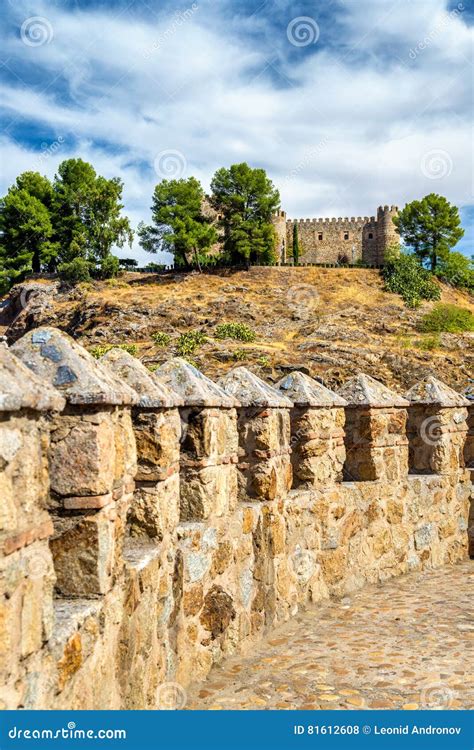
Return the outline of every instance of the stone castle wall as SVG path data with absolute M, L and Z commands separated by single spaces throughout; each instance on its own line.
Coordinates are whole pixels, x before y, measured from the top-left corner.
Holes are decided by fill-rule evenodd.
M 247 647 L 271 628 L 294 615 L 300 607 L 408 572 L 455 562 L 466 558 L 471 484 L 466 461 L 472 461 L 472 439 L 467 437 L 469 402 L 432 378 L 413 387 L 404 400 L 367 376 L 357 375 L 336 395 L 302 373 L 291 373 L 273 388 L 242 367 L 231 371 L 216 385 L 183 360 L 175 359 L 151 374 L 138 360 L 115 348 L 98 363 L 73 340 L 53 328 L 40 328 L 26 335 L 10 349 L 0 348 L 0 482 L 2 490 L 0 521 L 0 703 L 4 708 L 109 709 L 146 709 L 183 706 L 187 684 L 205 677 L 212 666 L 237 649 Z
M 343 263 L 354 264 L 361 261 L 370 266 L 379 266 L 383 265 L 387 249 L 392 245 L 399 245 L 400 239 L 392 219 L 399 212 L 396 206 L 378 207 L 377 216 L 367 217 L 326 218 L 289 220 L 284 212 L 280 212 L 274 219 L 278 240 L 279 256 L 282 262 L 291 262 L 293 247 L 293 235 L 295 222 L 297 224 L 300 249 L 300 263 Z

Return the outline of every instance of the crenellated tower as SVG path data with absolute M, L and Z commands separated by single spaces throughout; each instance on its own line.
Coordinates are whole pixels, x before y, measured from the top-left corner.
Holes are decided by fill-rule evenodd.
M 387 250 L 392 246 L 399 246 L 400 242 L 400 238 L 393 220 L 398 213 L 398 206 L 379 206 L 377 210 L 377 219 L 376 242 L 377 254 L 376 265 L 383 265 Z

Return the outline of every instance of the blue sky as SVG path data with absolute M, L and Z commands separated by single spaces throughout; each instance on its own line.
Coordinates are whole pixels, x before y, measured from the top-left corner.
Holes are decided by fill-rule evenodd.
M 164 177 L 196 175 L 207 189 L 216 168 L 243 160 L 266 169 L 282 194 L 282 205 L 290 217 L 374 215 L 379 204 L 403 204 L 431 192 L 441 193 L 460 207 L 466 235 L 457 248 L 470 255 L 473 251 L 474 192 L 472 173 L 472 112 L 474 0 L 318 0 L 314 2 L 203 0 L 176 2 L 149 0 L 3 0 L 1 171 L 2 194 L 20 172 L 31 168 L 53 177 L 60 160 L 76 155 L 91 161 L 102 174 L 123 178 L 125 208 L 134 226 L 149 219 L 153 186 Z M 119 253 L 146 261 L 151 258 L 135 244 Z

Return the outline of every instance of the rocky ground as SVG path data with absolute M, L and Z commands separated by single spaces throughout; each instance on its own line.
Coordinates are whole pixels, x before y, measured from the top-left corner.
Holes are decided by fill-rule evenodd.
M 442 334 L 438 342 L 416 330 L 420 317 L 433 306 L 428 302 L 416 311 L 408 309 L 398 295 L 385 292 L 378 271 L 362 269 L 301 268 L 253 268 L 247 271 L 159 275 L 130 273 L 117 280 L 68 286 L 53 279 L 36 279 L 15 287 L 1 304 L 0 330 L 11 343 L 32 327 L 46 324 L 55 325 L 69 333 L 88 348 L 110 344 L 136 344 L 138 356 L 150 367 L 174 356 L 179 335 L 191 331 L 201 331 L 208 339 L 189 357 L 208 376 L 215 378 L 236 364 L 246 365 L 268 380 L 275 380 L 287 371 L 297 368 L 321 379 L 329 387 L 335 387 L 356 371 L 363 371 L 402 391 L 429 372 L 459 390 L 465 388 L 474 371 L 473 334 Z M 215 339 L 215 327 L 222 322 L 246 323 L 256 334 L 256 341 L 248 342 Z M 444 285 L 441 300 L 474 309 L 473 298 Z M 168 333 L 172 340 L 164 346 L 154 343 L 153 334 Z
M 377 586 L 368 586 L 348 597 L 309 608 L 275 631 L 246 657 L 234 657 L 212 670 L 206 681 L 188 691 L 186 708 L 219 710 L 228 709 L 385 709 L 389 710 L 432 709 L 474 709 L 473 638 L 473 608 L 466 593 L 473 576 L 473 562 L 467 562 L 455 566 L 411 574 Z

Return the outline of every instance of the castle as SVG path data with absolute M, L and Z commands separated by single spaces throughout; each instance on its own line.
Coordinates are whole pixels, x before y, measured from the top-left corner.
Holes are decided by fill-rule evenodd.
M 305 374 L 293 371 L 273 387 L 242 366 L 229 371 L 216 384 L 183 359 L 172 359 L 152 373 L 136 358 L 116 347 L 97 360 L 71 338 L 55 328 L 43 327 L 30 331 L 9 348 L 0 346 L 0 707 L 10 709 L 128 709 L 183 708 L 189 681 L 204 679 L 213 665 L 296 614 L 300 607 L 399 575 L 465 560 L 468 552 L 468 526 L 474 529 L 470 467 L 474 465 L 474 404 L 431 376 L 414 385 L 403 397 L 367 375 L 357 374 L 334 393 Z
M 274 225 L 277 232 L 279 263 L 289 263 L 292 259 L 294 225 L 297 224 L 300 250 L 299 263 L 336 264 L 353 264 L 360 262 L 368 266 L 383 266 L 386 252 L 390 246 L 398 246 L 401 241 L 392 218 L 399 212 L 396 206 L 379 206 L 376 216 L 367 217 L 302 219 L 293 220 L 287 218 L 286 212 L 280 211 L 274 218 Z

